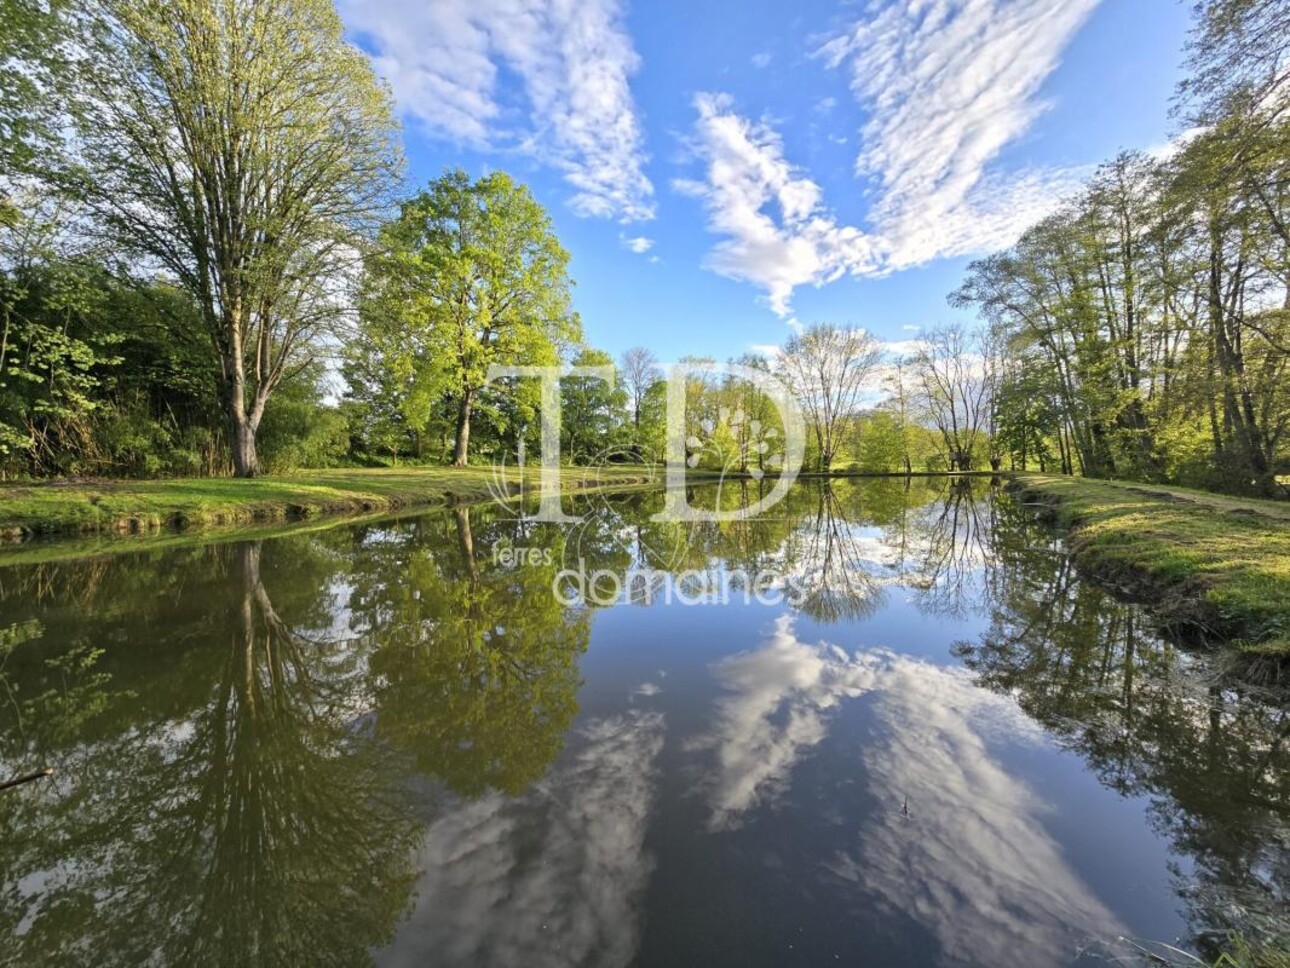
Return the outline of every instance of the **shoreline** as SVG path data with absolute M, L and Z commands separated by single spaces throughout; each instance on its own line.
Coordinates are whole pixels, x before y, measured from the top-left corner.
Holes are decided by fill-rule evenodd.
M 1091 579 L 1147 606 L 1156 615 L 1230 656 L 1231 671 L 1244 682 L 1290 684 L 1290 503 L 1238 498 L 1165 486 L 1030 473 L 985 471 L 954 475 L 921 473 L 917 477 L 996 477 L 1067 536 L 1074 561 Z M 112 480 L 0 484 L 0 564 L 153 546 L 198 537 L 213 540 L 292 531 L 309 522 L 316 526 L 520 497 L 513 468 L 502 486 L 491 467 L 423 467 L 323 470 L 249 480 L 200 478 L 145 481 Z M 562 489 L 592 493 L 638 490 L 663 485 L 660 468 L 613 464 L 607 467 L 561 468 Z M 843 471 L 827 475 L 829 479 L 902 478 L 904 473 L 871 474 Z M 525 492 L 538 493 L 538 468 L 525 471 Z M 800 478 L 820 480 L 826 475 L 804 471 Z
M 433 467 L 321 470 L 280 477 L 236 478 L 186 478 L 155 480 L 56 481 L 0 485 L 0 549 L 79 538 L 115 539 L 144 535 L 173 535 L 234 529 L 241 526 L 293 523 L 324 518 L 339 519 L 414 509 L 428 510 L 499 499 L 509 501 L 520 497 L 519 482 L 513 469 L 499 482 L 490 466 Z M 661 482 L 651 468 L 626 465 L 590 468 L 561 468 L 561 487 L 567 491 L 598 492 L 646 488 Z M 539 492 L 539 475 L 536 470 L 524 474 L 525 495 Z
M 1252 685 L 1283 687 L 1290 683 L 1290 506 L 1271 501 L 1247 500 L 1149 484 L 1019 473 L 1008 475 L 1007 488 L 1038 509 L 1042 517 L 1063 531 L 1077 566 L 1091 579 L 1141 604 L 1163 621 L 1181 629 L 1223 658 L 1225 675 Z

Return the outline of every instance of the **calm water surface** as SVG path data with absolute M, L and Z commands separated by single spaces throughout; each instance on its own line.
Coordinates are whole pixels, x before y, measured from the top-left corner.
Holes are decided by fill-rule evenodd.
M 936 480 L 800 486 L 765 521 L 683 528 L 649 521 L 663 502 L 653 493 L 579 503 L 588 520 L 574 529 L 537 525 L 482 507 L 275 538 L 0 568 L 0 779 L 49 764 L 56 776 L 0 794 L 0 963 L 28 965 L 918 965 L 1047 966 L 1102 963 L 1128 953 L 1121 936 L 1202 949 L 1233 922 L 1283 932 L 1290 876 L 1290 722 L 1285 709 L 1196 683 L 1182 654 L 1142 614 L 1078 579 L 1060 545 L 1005 494 Z M 566 569 L 601 573 L 587 593 Z M 783 585 L 746 587 L 758 573 Z

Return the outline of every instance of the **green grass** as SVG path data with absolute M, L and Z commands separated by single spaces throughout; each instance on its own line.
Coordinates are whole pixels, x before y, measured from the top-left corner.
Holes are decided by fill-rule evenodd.
M 53 535 L 98 535 L 144 533 L 303 519 L 325 514 L 355 514 L 488 501 L 500 486 L 491 467 L 418 467 L 414 468 L 325 470 L 247 480 L 204 478 L 145 481 L 60 482 L 0 485 L 0 534 L 13 538 Z M 564 488 L 617 487 L 646 484 L 652 475 L 649 468 L 627 466 L 596 468 L 562 468 Z M 526 491 L 536 493 L 539 469 L 530 467 L 525 474 Z M 518 472 L 507 469 L 505 490 L 513 494 L 518 490 Z
M 1263 665 L 1265 677 L 1275 665 L 1278 678 L 1290 657 L 1290 505 L 1273 501 L 1234 498 L 1180 488 L 1025 474 L 1014 479 L 1025 500 L 1045 505 L 1057 523 L 1070 533 L 1077 563 L 1091 575 L 1155 606 L 1160 615 L 1200 629 L 1210 639 L 1224 640 L 1244 652 L 1247 664 Z

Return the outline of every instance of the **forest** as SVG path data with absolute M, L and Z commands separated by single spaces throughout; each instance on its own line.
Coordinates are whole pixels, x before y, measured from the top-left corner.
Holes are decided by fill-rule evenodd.
M 532 380 L 487 380 L 490 365 L 616 366 L 615 383 L 573 376 L 563 382 L 562 458 L 573 463 L 655 462 L 663 455 L 663 348 L 634 347 L 618 359 L 588 344 L 574 302 L 568 255 L 528 187 L 500 170 L 477 177 L 452 166 L 426 186 L 405 183 L 394 104 L 366 55 L 348 43 L 331 0 L 285 0 L 261 4 L 0 0 L 0 365 L 0 473 L 7 480 L 284 474 L 300 468 L 485 463 L 539 443 L 538 388 Z M 1100 166 L 1081 190 L 1007 249 L 975 260 L 949 301 L 963 321 L 927 327 L 898 354 L 866 329 L 863 304 L 848 321 L 800 326 L 777 353 L 729 361 L 775 373 L 796 393 L 807 419 L 807 468 L 824 473 L 1035 470 L 1285 497 L 1290 461 L 1290 87 L 1286 55 L 1290 10 L 1278 0 L 1207 0 L 1198 4 L 1173 118 L 1178 134 L 1167 150 L 1121 154 Z M 779 419 L 764 392 L 696 358 L 681 359 L 692 366 L 686 417 L 690 465 L 759 474 L 780 455 L 764 441 Z

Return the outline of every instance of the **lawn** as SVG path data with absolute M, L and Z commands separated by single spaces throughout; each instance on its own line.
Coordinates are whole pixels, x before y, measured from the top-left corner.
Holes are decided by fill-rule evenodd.
M 1015 483 L 1025 500 L 1045 505 L 1057 523 L 1069 532 L 1077 562 L 1091 575 L 1151 603 L 1160 614 L 1203 630 L 1208 638 L 1235 642 L 1252 664 L 1266 657 L 1283 667 L 1290 656 L 1290 505 L 1273 501 L 1240 499 L 1179 488 L 1027 474 L 1018 476 Z
M 0 534 L 13 538 L 49 535 L 90 535 L 149 532 L 301 519 L 324 514 L 352 514 L 485 501 L 497 496 L 518 494 L 519 472 L 509 468 L 503 481 L 491 467 L 412 467 L 385 469 L 345 469 L 310 471 L 287 476 L 248 479 L 206 478 L 135 481 L 62 481 L 0 485 Z M 628 465 L 593 468 L 563 468 L 561 474 L 564 489 L 640 486 L 654 480 L 650 468 Z M 539 468 L 528 468 L 524 475 L 526 493 L 537 493 Z

